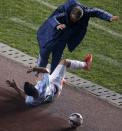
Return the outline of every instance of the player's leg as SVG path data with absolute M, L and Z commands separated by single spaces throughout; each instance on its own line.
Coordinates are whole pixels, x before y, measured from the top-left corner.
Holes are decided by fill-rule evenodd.
M 52 56 L 51 69 L 51 75 L 52 73 L 55 69 L 56 67 L 59 63 L 62 57 L 63 53 L 63 51 L 66 45 L 65 42 L 61 41 L 63 42 L 60 42 L 53 47 L 52 52 Z
M 83 69 L 81 68 L 86 69 L 90 69 L 92 62 L 92 54 L 88 54 L 85 58 L 84 61 L 80 62 L 82 61 L 72 60 L 67 60 L 69 59 L 65 60 L 61 60 L 60 62 L 53 72 L 50 77 L 51 82 L 55 85 L 57 86 L 58 90 L 58 95 L 60 95 L 62 88 L 62 80 L 64 79 L 66 70 L 66 66 L 68 68 L 79 69 Z
M 51 52 L 45 49 L 43 49 L 42 51 L 41 49 L 40 58 L 41 58 L 40 61 L 40 65 L 38 66 L 42 67 L 46 67 L 47 66 L 50 53 Z
M 58 64 L 58 65 L 50 76 L 50 80 L 52 84 L 53 83 L 56 87 L 56 90 L 58 91 L 56 91 L 59 96 L 62 90 L 63 84 L 62 80 L 64 79 L 66 70 L 66 66 L 62 64 Z
M 64 60 L 63 60 L 59 63 L 67 66 L 65 67 L 68 67 L 74 69 L 83 69 L 81 68 L 88 70 L 91 68 L 93 58 L 92 54 L 88 54 L 84 59 L 83 61 L 71 60 L 68 59 Z
M 48 50 L 44 48 L 39 47 L 41 48 L 40 51 L 39 55 L 37 59 L 37 65 L 40 67 L 46 67 L 48 63 L 49 56 L 51 52 L 51 51 Z

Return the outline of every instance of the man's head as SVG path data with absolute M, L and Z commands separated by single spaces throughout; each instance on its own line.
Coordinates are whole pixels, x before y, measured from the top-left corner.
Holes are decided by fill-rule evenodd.
M 37 98 L 39 95 L 38 91 L 33 85 L 28 82 L 25 82 L 24 87 L 24 91 L 26 95 L 31 96 L 35 98 Z
M 72 21 L 74 23 L 81 19 L 83 15 L 83 10 L 80 6 L 76 6 L 71 10 L 70 15 L 70 21 Z

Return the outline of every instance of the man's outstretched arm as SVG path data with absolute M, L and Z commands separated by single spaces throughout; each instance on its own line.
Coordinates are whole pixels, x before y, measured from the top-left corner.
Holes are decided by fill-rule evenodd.
M 25 97 L 24 90 L 17 86 L 16 82 L 13 80 L 12 81 L 8 80 L 6 82 L 10 87 L 14 88 L 19 95 L 20 97 L 24 98 Z
M 104 20 L 112 22 L 113 21 L 115 21 L 119 19 L 119 16 L 114 16 L 110 13 L 104 10 L 97 8 L 89 8 L 88 7 L 87 12 L 91 17 L 97 17 Z

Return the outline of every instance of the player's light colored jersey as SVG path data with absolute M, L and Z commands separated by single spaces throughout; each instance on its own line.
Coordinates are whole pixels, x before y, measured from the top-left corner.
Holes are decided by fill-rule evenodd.
M 38 91 L 39 92 L 39 96 L 38 98 L 34 98 L 31 96 L 26 96 L 25 100 L 26 104 L 34 106 L 40 105 L 40 104 L 48 102 L 52 102 L 54 98 L 54 96 L 56 96 L 60 95 L 60 94 L 62 90 L 62 80 L 64 77 L 64 75 L 66 68 L 64 65 L 58 65 L 54 71 L 51 75 L 48 73 L 44 73 L 43 75 L 43 79 L 42 79 L 36 83 L 38 84 L 35 85 L 35 87 Z
M 35 88 L 38 90 L 39 94 L 39 97 L 38 98 L 34 98 L 31 96 L 26 96 L 25 100 L 26 104 L 34 106 L 47 102 L 51 102 L 53 99 L 55 91 L 56 90 L 53 84 L 52 85 L 50 81 L 50 77 L 49 73 L 44 73 L 43 78 L 42 80 L 38 81 L 36 85 L 35 84 Z

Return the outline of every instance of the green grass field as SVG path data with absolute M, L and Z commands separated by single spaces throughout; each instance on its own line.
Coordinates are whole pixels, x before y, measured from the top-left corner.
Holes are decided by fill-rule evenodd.
M 64 55 L 65 58 L 79 59 L 79 60 L 83 58 L 87 53 L 93 53 L 94 57 L 94 60 L 91 72 L 83 71 L 71 71 L 81 77 L 106 87 L 122 94 L 122 19 L 121 21 L 122 15 L 122 0 L 104 0 L 100 1 L 92 0 L 82 0 L 82 3 L 92 7 L 96 7 L 104 9 L 110 12 L 115 15 L 120 15 L 120 20 L 116 22 L 111 23 L 100 20 L 96 18 L 91 18 L 87 34 L 85 38 L 77 49 L 72 53 L 68 52 L 66 48 Z M 38 44 L 36 38 L 36 32 L 38 28 L 42 23 L 50 14 L 54 10 L 45 5 L 41 1 L 43 0 L 20 0 L 22 1 L 16 0 L 0 0 L 0 42 L 2 42 L 20 50 L 32 56 L 37 57 L 39 49 L 38 48 Z M 51 4 L 56 6 L 64 2 L 66 0 L 45 0 L 45 2 L 49 2 L 51 6 Z M 97 27 L 96 24 L 102 26 L 101 28 Z M 96 23 L 95 24 L 90 23 Z

